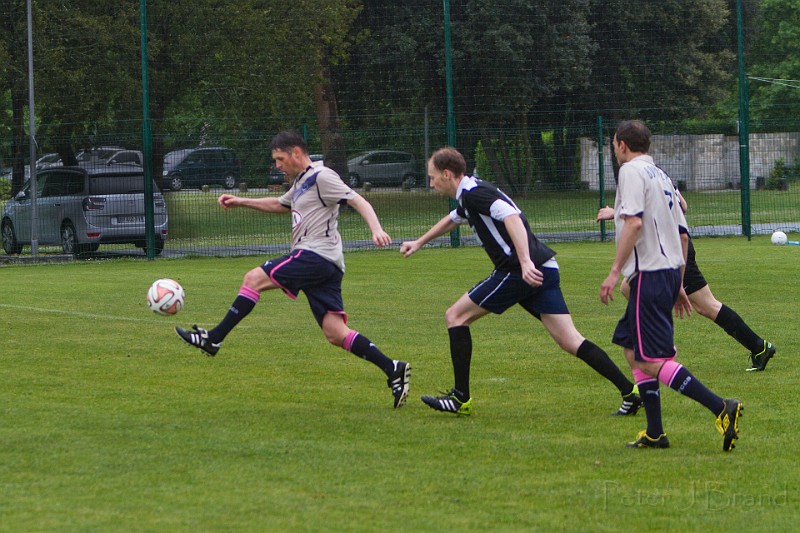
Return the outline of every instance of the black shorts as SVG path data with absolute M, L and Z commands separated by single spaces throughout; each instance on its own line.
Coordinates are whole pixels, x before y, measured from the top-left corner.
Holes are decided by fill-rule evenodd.
M 698 266 L 696 260 L 696 254 L 691 237 L 689 238 L 687 260 L 684 273 L 683 285 L 687 295 L 691 294 L 701 289 L 707 285 L 707 281 L 704 279 L 703 275 Z
M 328 313 L 342 314 L 346 324 L 347 318 L 343 308 L 343 302 L 341 288 L 343 273 L 336 265 L 317 254 L 307 250 L 294 250 L 288 255 L 267 261 L 261 267 L 271 280 L 291 298 L 296 299 L 300 291 L 305 293 L 314 316 L 321 327 L 324 316 Z
M 633 349 L 635 360 L 640 361 L 649 361 L 675 358 L 676 352 L 674 342 L 673 309 L 680 287 L 680 270 L 663 270 L 639 273 L 630 280 L 630 293 L 625 315 L 619 320 L 611 341 L 624 348 Z
M 544 279 L 541 287 L 533 287 L 523 280 L 520 273 L 505 272 L 496 270 L 488 277 L 474 286 L 468 293 L 469 297 L 476 305 L 493 313 L 500 314 L 517 303 L 538 319 L 543 314 L 569 314 L 568 310 L 560 288 L 560 274 L 557 268 L 540 267 Z

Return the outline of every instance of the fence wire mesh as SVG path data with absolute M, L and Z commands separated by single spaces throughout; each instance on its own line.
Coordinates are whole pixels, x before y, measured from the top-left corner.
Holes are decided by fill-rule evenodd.
M 86 214 L 84 201 L 70 214 L 51 207 L 64 191 L 46 186 L 46 180 L 66 179 L 52 169 L 79 163 L 95 174 L 153 170 L 156 218 L 165 209 L 169 222 L 156 228 L 157 253 L 224 255 L 286 250 L 289 239 L 289 218 L 242 210 L 225 212 L 216 205 L 218 194 L 279 195 L 285 188 L 283 176 L 274 169 L 267 145 L 276 132 L 291 128 L 306 136 L 311 151 L 372 203 L 395 243 L 419 235 L 450 210 L 449 202 L 428 189 L 424 163 L 429 152 L 454 140 L 474 174 L 496 183 L 516 199 L 537 233 L 550 240 L 601 239 L 606 229 L 593 221 L 599 206 L 613 203 L 614 183 L 609 137 L 619 119 L 636 118 L 646 121 L 654 134 L 653 155 L 682 188 L 690 206 L 688 217 L 696 235 L 769 233 L 800 230 L 798 187 L 800 176 L 800 44 L 798 11 L 793 0 L 597 1 L 469 0 L 443 3 L 413 0 L 395 6 L 374 0 L 297 0 L 290 5 L 272 0 L 194 0 L 190 2 L 121 2 L 109 0 L 32 0 L 29 26 L 26 0 L 6 0 L 0 7 L 0 194 L 5 202 L 2 233 L 5 252 L 30 254 L 32 234 L 44 253 L 64 252 L 142 254 L 148 243 L 141 235 L 98 240 L 110 231 L 68 218 Z M 347 249 L 367 247 L 370 231 L 354 212 L 344 211 L 340 226 Z M 18 196 L 28 185 L 32 167 L 42 176 L 35 219 L 30 215 L 31 191 Z M 749 168 L 740 170 L 740 127 L 747 127 Z M 105 221 L 109 226 L 142 223 L 137 214 Z M 136 205 L 145 186 L 125 192 Z M 65 227 L 74 226 L 72 248 L 65 243 Z M 744 70 L 739 70 L 738 44 L 742 44 Z M 745 99 L 740 98 L 739 79 L 745 80 Z M 467 228 L 460 242 L 474 243 Z

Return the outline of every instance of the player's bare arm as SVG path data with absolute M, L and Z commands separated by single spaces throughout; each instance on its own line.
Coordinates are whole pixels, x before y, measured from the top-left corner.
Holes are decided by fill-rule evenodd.
M 620 280 L 622 268 L 626 261 L 633 251 L 642 229 L 642 221 L 641 217 L 635 216 L 625 216 L 625 221 L 618 240 L 615 258 L 610 271 L 607 277 L 602 283 L 600 289 L 600 299 L 602 303 L 607 305 L 609 301 L 613 301 L 613 292 Z
M 218 204 L 226 210 L 235 207 L 245 207 L 268 213 L 286 213 L 290 211 L 290 208 L 283 205 L 279 202 L 277 198 L 272 197 L 252 198 L 245 198 L 227 194 L 223 194 L 218 199 Z
M 372 239 L 374 244 L 379 247 L 383 247 L 391 244 L 391 238 L 383 229 L 379 221 L 378 217 L 370 203 L 360 195 L 348 200 L 348 204 L 358 212 L 370 228 L 372 232 Z
M 515 248 L 518 260 L 520 264 L 523 280 L 530 285 L 534 287 L 541 286 L 543 279 L 543 275 L 536 267 L 530 258 L 530 254 L 527 231 L 519 215 L 510 215 L 504 219 L 504 223 Z
M 448 214 L 433 226 L 422 236 L 416 240 L 403 242 L 400 248 L 400 252 L 404 257 L 408 257 L 417 251 L 422 247 L 433 239 L 446 233 L 453 231 L 458 225 L 452 220 Z

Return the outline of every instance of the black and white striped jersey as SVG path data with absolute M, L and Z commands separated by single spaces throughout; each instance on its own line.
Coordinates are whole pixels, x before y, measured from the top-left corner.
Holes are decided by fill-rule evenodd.
M 497 269 L 512 272 L 520 272 L 520 266 L 513 243 L 503 221 L 510 215 L 519 215 L 527 232 L 530 256 L 537 268 L 556 255 L 554 251 L 539 241 L 532 232 L 525 216 L 509 196 L 492 184 L 470 176 L 465 176 L 460 183 L 456 195 L 458 207 L 451 212 L 450 218 L 459 225 L 467 221 Z

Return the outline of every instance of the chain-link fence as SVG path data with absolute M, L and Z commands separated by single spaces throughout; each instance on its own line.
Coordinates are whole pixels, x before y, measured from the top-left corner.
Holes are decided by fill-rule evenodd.
M 267 145 L 276 132 L 291 128 L 305 135 L 315 159 L 322 159 L 371 202 L 394 241 L 418 236 L 449 210 L 449 202 L 428 189 L 424 161 L 433 149 L 452 143 L 465 154 L 471 171 L 498 184 L 522 206 L 536 232 L 552 240 L 603 238 L 607 229 L 593 222 L 599 205 L 613 203 L 614 178 L 608 136 L 621 118 L 643 118 L 655 133 L 652 154 L 684 190 L 690 207 L 688 218 L 695 234 L 752 234 L 800 230 L 799 193 L 800 39 L 793 30 L 799 16 L 793 1 L 705 0 L 700 2 L 615 0 L 407 2 L 395 6 L 373 0 L 298 0 L 289 4 L 268 0 L 195 0 L 191 2 L 120 2 L 108 0 L 40 0 L 29 2 L 8 0 L 0 6 L 0 194 L 6 201 L 2 232 L 5 252 L 31 253 L 33 240 L 41 253 L 142 253 L 149 245 L 162 254 L 242 254 L 285 249 L 289 239 L 289 218 L 243 210 L 224 211 L 215 204 L 219 194 L 280 195 L 285 177 L 273 167 Z M 69 179 L 65 166 L 91 167 L 85 177 L 153 174 L 153 214 L 141 206 L 151 197 L 145 184 L 121 192 L 131 206 L 113 211 L 111 202 L 94 201 L 108 191 L 81 189 L 72 212 L 62 209 Z M 369 230 L 354 212 L 344 211 L 340 228 L 349 249 L 369 243 Z M 740 165 L 743 143 L 750 163 L 743 173 Z M 154 227 L 153 241 L 134 228 Z M 106 214 L 100 223 L 85 217 Z M 472 243 L 468 228 L 459 237 Z M 32 172 L 39 187 L 30 191 Z

